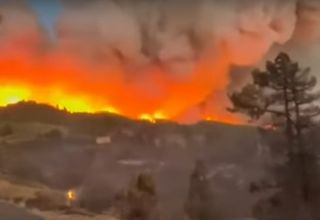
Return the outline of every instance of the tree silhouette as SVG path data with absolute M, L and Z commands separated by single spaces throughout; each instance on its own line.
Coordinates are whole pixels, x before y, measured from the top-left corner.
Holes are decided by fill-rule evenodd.
M 210 185 L 208 177 L 207 169 L 203 161 L 197 161 L 195 165 L 194 169 L 190 177 L 190 183 L 188 197 L 185 205 L 185 209 L 186 213 L 190 220 L 209 220 L 214 219 L 218 216 L 214 210 L 213 203 L 213 195 L 210 189 Z
M 12 126 L 8 124 L 6 124 L 0 128 L 0 137 L 6 137 L 12 135 L 14 132 Z
M 151 175 L 147 173 L 141 173 L 133 180 L 128 189 L 124 194 L 121 193 L 116 200 L 120 200 L 120 205 L 122 210 L 121 216 L 122 214 L 123 219 L 134 220 L 155 220 L 159 219 L 157 207 L 157 194 L 155 185 L 155 181 Z
M 286 53 L 280 53 L 273 62 L 269 61 L 267 62 L 265 71 L 255 70 L 252 73 L 253 83 L 247 85 L 239 92 L 234 92 L 229 96 L 233 106 L 229 111 L 244 113 L 254 120 L 258 120 L 267 116 L 269 125 L 277 131 L 285 131 L 286 143 L 281 145 L 286 148 L 286 160 L 280 165 L 278 165 L 274 168 L 276 184 L 264 184 L 260 189 L 277 189 L 278 193 L 269 200 L 270 207 L 281 206 L 283 207 L 276 212 L 273 207 L 274 219 L 299 219 L 298 210 L 302 215 L 304 219 L 308 219 L 307 215 L 311 216 L 318 212 L 314 208 L 319 202 L 319 186 L 320 182 L 317 181 L 319 174 L 315 149 L 306 137 L 309 137 L 310 129 L 316 122 L 315 118 L 320 114 L 320 108 L 315 104 L 319 97 L 319 93 L 313 91 L 318 81 L 311 75 L 309 68 L 301 68 L 297 63 L 292 61 Z M 282 212 L 287 205 L 287 211 L 291 209 L 289 217 Z M 255 189 L 259 189 L 259 184 L 254 186 Z

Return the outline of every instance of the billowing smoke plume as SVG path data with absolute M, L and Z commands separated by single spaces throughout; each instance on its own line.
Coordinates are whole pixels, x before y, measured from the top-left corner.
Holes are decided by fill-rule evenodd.
M 106 106 L 111 106 L 121 113 L 131 117 L 138 117 L 143 114 L 160 115 L 174 119 L 183 115 L 196 119 L 207 117 L 223 121 L 233 120 L 225 111 L 226 104 L 225 91 L 230 82 L 230 68 L 234 66 L 254 66 L 263 58 L 274 45 L 302 45 L 312 41 L 314 45 L 320 38 L 320 0 L 230 0 L 226 1 L 212 0 L 138 0 L 104 0 L 80 1 L 62 0 L 64 8 L 55 25 L 55 40 L 48 39 L 35 14 L 26 2 L 16 1 L 1 5 L 3 18 L 0 34 L 0 44 L 1 50 L 0 69 L 4 70 L 0 75 L 0 83 L 9 82 L 19 83 L 31 87 L 33 98 L 40 101 L 63 105 L 61 95 L 81 98 L 93 110 L 102 110 Z
M 180 72 L 178 67 L 182 67 L 182 72 L 189 72 L 193 69 L 184 67 L 191 67 L 208 54 L 220 56 L 221 49 L 232 64 L 251 64 L 259 60 L 268 50 L 273 43 L 283 43 L 290 39 L 295 28 L 296 20 L 296 5 L 289 1 L 258 1 L 254 0 L 228 1 L 196 1 L 192 0 L 178 1 L 126 1 L 95 1 L 78 6 L 74 3 L 66 6 L 65 14 L 61 17 L 59 30 L 62 40 L 76 41 L 81 45 L 76 45 L 77 48 L 81 47 L 86 40 L 92 46 L 92 39 L 104 53 L 110 52 L 113 57 L 120 60 L 137 64 L 157 63 L 175 72 Z

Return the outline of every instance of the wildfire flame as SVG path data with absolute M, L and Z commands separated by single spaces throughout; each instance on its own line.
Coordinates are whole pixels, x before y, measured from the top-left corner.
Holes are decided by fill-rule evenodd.
M 0 105 L 3 106 L 10 104 L 14 104 L 21 101 L 28 99 L 29 99 L 30 95 L 30 91 L 24 88 L 20 87 L 4 86 L 5 87 L 0 87 Z
M 143 19 L 146 12 L 159 11 L 160 4 L 139 3 L 139 7 L 132 1 L 126 1 L 122 4 L 117 4 L 111 1 L 93 1 L 92 5 L 63 4 L 64 10 L 57 15 L 55 22 L 49 22 L 45 15 L 46 24 L 41 28 L 41 15 L 40 22 L 24 1 L 15 1 L 11 4 L 4 4 L 1 13 L 3 20 L 1 24 L 0 47 L 0 106 L 4 106 L 24 100 L 47 104 L 73 112 L 98 112 L 105 111 L 122 115 L 134 119 L 146 120 L 152 123 L 165 119 L 179 122 L 191 118 L 193 123 L 199 120 L 215 121 L 236 124 L 242 123 L 241 119 L 224 111 L 228 104 L 227 98 L 220 96 L 230 84 L 229 71 L 232 66 L 256 66 L 274 44 L 283 44 L 290 40 L 300 40 L 295 38 L 306 26 L 312 29 L 317 27 L 318 22 L 304 15 L 311 13 L 312 18 L 318 15 L 318 5 L 311 7 L 296 1 L 269 1 L 265 4 L 259 1 L 255 4 L 242 4 L 241 0 L 226 4 L 192 1 L 187 4 L 178 4 L 178 0 L 172 5 L 170 0 L 161 5 L 161 15 L 157 13 L 148 14 L 150 22 Z M 211 106 L 210 110 L 201 109 L 201 104 L 207 102 L 213 93 L 219 95 L 210 100 Z
M 222 48 L 217 57 L 208 56 L 195 61 L 193 68 L 180 75 L 173 72 L 155 63 L 150 63 L 138 68 L 130 67 L 116 63 L 92 63 L 81 58 L 66 49 L 61 51 L 59 44 L 38 55 L 30 54 L 37 47 L 29 38 L 25 43 L 23 34 L 9 40 L 14 47 L 4 48 L 0 54 L 0 106 L 4 106 L 22 101 L 32 101 L 49 105 L 72 112 L 84 112 L 88 113 L 107 112 L 118 114 L 133 119 L 139 119 L 154 123 L 161 120 L 180 121 L 181 117 L 191 109 L 197 106 L 213 93 L 224 91 L 229 81 L 229 71 L 230 61 Z M 225 98 L 219 97 L 209 101 L 214 103 L 209 115 L 217 121 L 236 124 L 241 121 L 236 116 L 228 113 L 224 110 L 227 104 Z M 196 120 L 206 120 L 207 112 L 202 112 L 196 116 Z
M 207 62 L 199 63 L 192 74 L 185 80 L 172 80 L 170 75 L 160 70 L 153 67 L 141 73 L 143 80 L 139 79 L 132 82 L 128 82 L 123 78 L 127 73 L 122 69 L 115 69 L 111 65 L 110 69 L 105 69 L 110 73 L 101 73 L 102 70 L 92 69 L 87 66 L 79 69 L 80 63 L 64 60 L 60 55 L 47 62 L 44 59 L 42 64 L 37 63 L 31 66 L 32 61 L 25 60 L 26 58 L 20 56 L 8 58 L 0 56 L 0 106 L 4 106 L 22 101 L 33 101 L 49 105 L 72 112 L 84 112 L 88 113 L 103 112 L 108 112 L 125 116 L 132 119 L 139 119 L 154 123 L 161 120 L 168 120 L 177 121 L 179 116 L 187 110 L 202 102 L 205 98 L 209 94 L 216 89 L 222 91 L 228 81 L 225 64 L 223 59 L 212 64 Z M 213 109 L 208 118 L 205 114 L 199 117 L 203 120 L 214 121 L 236 124 L 241 121 L 233 115 L 221 110 L 224 109 L 224 100 L 217 99 L 212 101 L 217 104 L 218 110 Z M 213 71 L 221 72 L 221 74 L 214 74 L 215 79 L 213 79 Z M 151 89 L 145 87 L 150 85 Z
M 48 104 L 57 108 L 66 110 L 72 113 L 81 112 L 89 113 L 102 112 L 106 112 L 121 115 L 127 116 L 134 119 L 134 118 L 152 123 L 163 120 L 176 120 L 161 111 L 153 112 L 155 113 L 143 113 L 136 116 L 128 114 L 111 105 L 105 105 L 102 103 L 96 103 L 93 98 L 83 95 L 69 95 L 61 90 L 55 89 L 45 89 L 44 93 L 37 94 L 37 89 L 32 89 L 27 86 L 16 85 L 12 86 L 7 85 L 1 86 L 0 84 L 0 106 L 6 106 L 10 104 L 14 104 L 18 103 L 22 101 L 35 101 L 41 103 Z M 236 119 L 232 117 L 228 118 L 228 116 L 224 117 L 220 115 L 220 117 L 215 116 L 211 116 L 203 117 L 203 120 L 212 121 L 219 121 L 227 123 L 239 123 Z M 43 91 L 44 89 L 39 89 Z
M 70 190 L 66 192 L 66 198 L 69 203 L 75 202 L 77 200 L 77 196 L 75 191 L 74 190 Z
M 151 123 L 156 123 L 157 121 L 166 120 L 168 119 L 168 117 L 162 113 L 161 112 L 157 112 L 153 114 L 141 114 L 139 117 L 140 120 L 147 121 Z

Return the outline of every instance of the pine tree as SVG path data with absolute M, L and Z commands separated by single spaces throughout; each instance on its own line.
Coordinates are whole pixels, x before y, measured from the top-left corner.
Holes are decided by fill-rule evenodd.
M 239 92 L 229 95 L 234 107 L 229 111 L 236 112 L 241 112 L 246 114 L 254 120 L 258 120 L 266 115 L 269 116 L 269 125 L 278 131 L 285 130 L 286 143 L 281 145 L 286 148 L 287 153 L 286 158 L 282 165 L 278 165 L 274 167 L 275 178 L 276 184 L 265 184 L 260 188 L 264 189 L 269 188 L 278 192 L 268 200 L 268 203 L 264 202 L 264 205 L 259 207 L 260 211 L 259 219 L 273 219 L 286 220 L 315 218 L 318 216 L 316 207 L 319 203 L 320 180 L 318 182 L 319 170 L 316 159 L 316 154 L 312 144 L 307 141 L 310 129 L 315 122 L 314 118 L 320 114 L 320 108 L 314 103 L 320 98 L 319 94 L 313 91 L 317 83 L 316 78 L 310 74 L 310 68 L 303 69 L 299 67 L 298 63 L 292 61 L 288 55 L 284 53 L 280 53 L 273 62 L 269 61 L 267 62 L 265 71 L 257 70 L 252 71 L 253 83 L 246 86 Z M 261 209 L 269 206 L 268 211 Z
M 154 178 L 149 174 L 145 173 L 141 173 L 133 180 L 128 189 L 121 197 L 116 199 L 120 200 L 122 212 L 121 214 L 123 219 L 130 220 L 155 220 L 159 219 L 157 207 L 157 195 Z
M 205 165 L 203 161 L 197 161 L 194 169 L 191 175 L 190 180 L 189 192 L 187 200 L 185 206 L 185 211 L 190 220 L 209 220 L 216 219 L 217 215 L 214 210 L 213 195 L 210 189 L 210 183 L 208 177 L 208 173 Z

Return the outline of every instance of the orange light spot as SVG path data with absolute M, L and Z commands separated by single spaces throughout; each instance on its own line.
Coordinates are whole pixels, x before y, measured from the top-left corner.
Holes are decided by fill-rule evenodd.
M 69 190 L 68 192 L 67 190 L 66 197 L 69 202 L 73 202 L 77 200 L 77 195 L 75 191 L 73 190 Z

